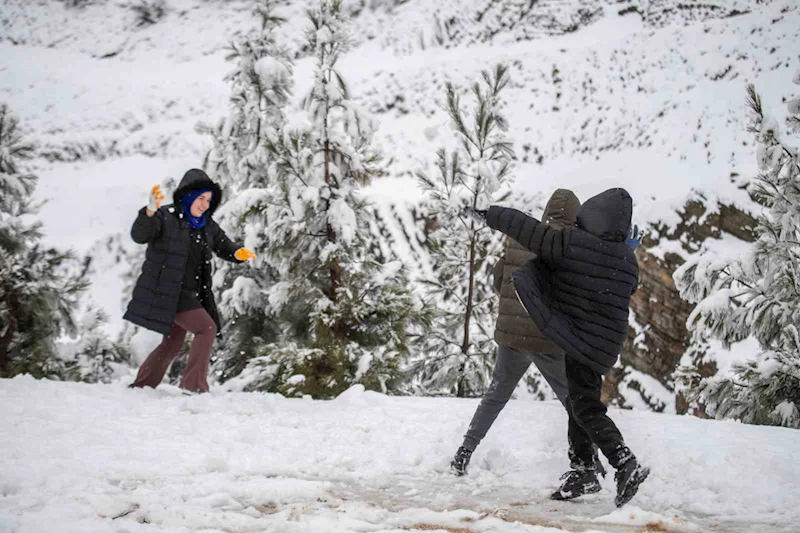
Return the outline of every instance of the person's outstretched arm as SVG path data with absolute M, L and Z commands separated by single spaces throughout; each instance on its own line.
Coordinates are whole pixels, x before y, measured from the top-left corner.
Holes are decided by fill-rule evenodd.
M 551 264 L 557 264 L 561 262 L 568 242 L 568 232 L 560 228 L 554 228 L 516 209 L 497 206 L 491 206 L 484 216 L 488 226 L 503 233 L 536 254 L 544 261 Z
M 250 250 L 232 241 L 222 229 L 216 226 L 216 230 L 213 236 L 213 251 L 219 257 L 224 260 L 235 263 L 240 263 L 251 259 L 255 259 L 256 255 Z

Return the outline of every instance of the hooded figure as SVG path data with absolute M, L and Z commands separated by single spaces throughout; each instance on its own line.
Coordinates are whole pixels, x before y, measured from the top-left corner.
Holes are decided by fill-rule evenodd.
M 625 443 L 619 430 L 608 416 L 606 406 L 600 401 L 602 378 L 615 364 L 627 335 L 630 298 L 637 288 L 639 271 L 634 251 L 626 243 L 632 216 L 632 198 L 623 188 L 608 190 L 586 201 L 578 210 L 576 226 L 559 228 L 547 225 L 515 209 L 493 206 L 483 216 L 490 227 L 504 233 L 538 256 L 538 260 L 530 261 L 513 274 L 514 286 L 520 301 L 541 332 L 565 352 L 568 388 L 569 442 L 575 459 L 560 488 L 551 496 L 555 499 L 568 499 L 600 490 L 593 463 L 593 444 L 599 447 L 617 472 L 617 507 L 631 499 L 649 473 L 649 469 L 642 467 Z
M 219 317 L 212 290 L 212 253 L 227 261 L 238 263 L 253 254 L 230 240 L 213 219 L 213 215 L 223 199 L 221 188 L 200 169 L 190 169 L 184 176 L 173 195 L 173 204 L 160 207 L 151 199 L 152 206 L 141 209 L 132 227 L 131 236 L 136 243 L 147 244 L 146 258 L 124 318 L 137 325 L 164 335 L 164 339 L 143 364 L 132 387 L 157 386 L 180 349 L 187 331 L 196 334 L 181 387 L 189 391 L 204 392 L 208 390 L 207 377 L 211 346 L 220 329 Z M 198 209 L 199 216 L 192 213 L 193 206 Z M 243 250 L 251 255 L 241 255 Z
M 534 364 L 555 393 L 559 401 L 566 407 L 568 388 L 563 350 L 540 331 L 520 302 L 515 292 L 512 276 L 523 265 L 533 263 L 543 280 L 552 275 L 547 265 L 532 252 L 512 239 L 507 237 L 505 244 L 505 253 L 494 267 L 495 289 L 500 295 L 499 311 L 495 332 L 495 340 L 498 345 L 496 360 L 492 374 L 492 381 L 474 414 L 462 443 L 451 462 L 451 471 L 458 476 L 466 475 L 471 456 L 511 397 L 519 382 L 532 363 Z M 570 227 L 575 225 L 580 202 L 573 192 L 565 189 L 558 189 L 553 193 L 546 206 L 543 215 L 543 222 L 556 228 Z M 594 465 L 599 469 L 603 468 L 594 451 Z M 570 450 L 570 460 L 574 461 L 574 454 Z
M 535 262 L 528 262 L 513 275 L 514 285 L 521 302 L 540 330 L 568 355 L 602 374 L 607 374 L 615 364 L 627 337 L 629 299 L 638 286 L 638 265 L 635 254 L 625 242 L 631 224 L 632 199 L 624 189 L 610 189 L 586 201 L 578 210 L 576 227 L 555 228 L 544 224 L 516 210 L 497 206 L 490 207 L 486 217 L 488 225 L 505 233 L 527 248 L 537 253 L 553 276 L 545 275 Z
M 559 353 L 563 356 L 563 351 L 540 331 L 521 304 L 515 292 L 512 275 L 525 264 L 536 260 L 537 255 L 510 238 L 506 238 L 503 256 L 494 267 L 495 290 L 500 294 L 500 299 L 494 337 L 498 345 L 525 352 L 554 354 Z M 575 226 L 578 210 L 581 205 L 577 197 L 570 190 L 558 189 L 553 193 L 546 206 L 543 215 L 543 222 L 555 228 Z M 543 261 L 535 262 L 536 268 L 547 268 Z M 562 400 L 562 393 L 554 387 L 557 396 Z M 544 275 L 550 275 L 548 270 Z
M 139 244 L 147 244 L 146 258 L 126 312 L 123 318 L 137 325 L 162 334 L 169 334 L 177 312 L 191 249 L 190 242 L 191 232 L 190 221 L 184 212 L 181 200 L 188 195 L 197 198 L 202 191 L 211 191 L 211 204 L 203 216 L 202 236 L 208 248 L 202 254 L 200 296 L 203 306 L 212 318 L 219 332 L 220 322 L 211 287 L 211 271 L 210 267 L 211 251 L 225 260 L 238 263 L 233 254 L 241 247 L 230 240 L 212 218 L 222 199 L 222 189 L 202 170 L 194 169 L 187 171 L 173 194 L 173 204 L 161 206 L 151 218 L 147 216 L 143 207 L 131 228 L 132 239 Z

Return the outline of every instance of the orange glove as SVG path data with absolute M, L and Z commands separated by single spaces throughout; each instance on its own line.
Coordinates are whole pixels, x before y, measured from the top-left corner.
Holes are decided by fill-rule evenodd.
M 239 248 L 234 254 L 235 258 L 240 261 L 245 261 L 256 258 L 256 254 L 250 250 L 246 248 Z
M 162 192 L 159 185 L 155 185 L 151 190 L 149 201 L 147 208 L 149 211 L 153 212 L 157 211 L 165 197 Z

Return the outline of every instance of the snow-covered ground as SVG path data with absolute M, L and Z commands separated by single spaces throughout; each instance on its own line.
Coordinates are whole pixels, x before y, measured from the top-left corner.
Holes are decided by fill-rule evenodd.
M 168 385 L 156 390 L 130 390 L 122 386 L 57 383 L 22 377 L 0 381 L 0 458 L 0 533 L 294 532 L 393 532 L 437 529 L 459 532 L 633 531 L 708 532 L 728 531 L 751 532 L 796 531 L 800 515 L 800 465 L 794 454 L 800 446 L 800 431 L 632 411 L 611 411 L 632 448 L 653 472 L 632 503 L 618 511 L 613 505 L 614 483 L 609 475 L 601 493 L 572 502 L 552 502 L 547 497 L 567 467 L 564 411 L 557 402 L 511 401 L 475 455 L 469 477 L 456 478 L 447 473 L 448 459 L 456 451 L 476 404 L 475 400 L 389 397 L 355 388 L 332 401 L 297 400 L 254 393 L 215 393 L 187 398 Z
M 566 468 L 565 414 L 557 403 L 513 401 L 476 454 L 470 477 L 455 480 L 446 470 L 477 402 L 473 400 L 394 398 L 354 390 L 333 402 L 293 400 L 255 394 L 223 393 L 187 398 L 168 386 L 156 391 L 131 391 L 122 387 L 38 382 L 24 377 L 0 383 L 0 533 L 300 532 L 444 530 L 453 532 L 552 531 L 798 531 L 800 492 L 800 432 L 639 412 L 613 411 L 631 447 L 654 471 L 633 503 L 618 512 L 613 506 L 613 479 L 607 478 L 602 493 L 571 503 L 551 502 L 547 497 Z M 746 13 L 739 16 L 656 28 L 644 25 L 637 15 L 617 16 L 619 2 L 603 2 L 606 16 L 572 34 L 517 43 L 518 32 L 447 48 L 430 44 L 432 7 L 440 4 L 443 14 L 472 13 L 470 0 L 411 0 L 392 12 L 366 12 L 354 21 L 355 48 L 341 63 L 357 102 L 379 117 L 379 142 L 390 161 L 389 176 L 370 187 L 370 197 L 410 226 L 410 209 L 420 198 L 411 175 L 429 164 L 438 148 L 453 141 L 441 104 L 445 80 L 466 87 L 499 60 L 512 66 L 506 109 L 518 153 L 515 189 L 540 199 L 564 185 L 584 198 L 609 186 L 626 186 L 636 199 L 636 223 L 673 227 L 677 209 L 691 196 L 755 210 L 740 185 L 756 172 L 754 148 L 745 130 L 744 85 L 754 81 L 769 112 L 780 117 L 800 58 L 800 5 L 794 0 L 730 0 L 727 6 Z M 225 44 L 252 25 L 249 0 L 169 0 L 166 18 L 151 27 L 135 28 L 129 1 L 109 0 L 71 11 L 59 0 L 0 0 L 0 100 L 8 103 L 40 150 L 34 169 L 41 179 L 36 198 L 49 202 L 40 211 L 48 243 L 94 255 L 92 298 L 110 314 L 112 332 L 122 327 L 122 272 L 107 239 L 129 242 L 126 232 L 152 185 L 200 165 L 210 143 L 193 130 L 198 121 L 215 121 L 227 114 Z M 295 45 L 302 39 L 302 0 L 289 5 L 284 33 Z M 309 86 L 310 61 L 300 60 L 295 71 L 298 97 Z M 665 244 L 653 252 L 677 251 Z

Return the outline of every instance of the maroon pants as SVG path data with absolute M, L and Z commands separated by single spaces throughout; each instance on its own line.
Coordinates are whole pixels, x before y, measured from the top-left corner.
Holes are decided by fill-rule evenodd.
M 148 357 L 142 365 L 134 382 L 130 387 L 156 387 L 160 384 L 170 365 L 178 354 L 183 344 L 187 331 L 195 335 L 191 347 L 185 372 L 180 384 L 180 388 L 190 391 L 199 392 L 208 392 L 209 388 L 207 380 L 211 350 L 217 331 L 214 321 L 204 309 L 198 308 L 177 314 L 170 333 L 164 337 L 161 343 Z

